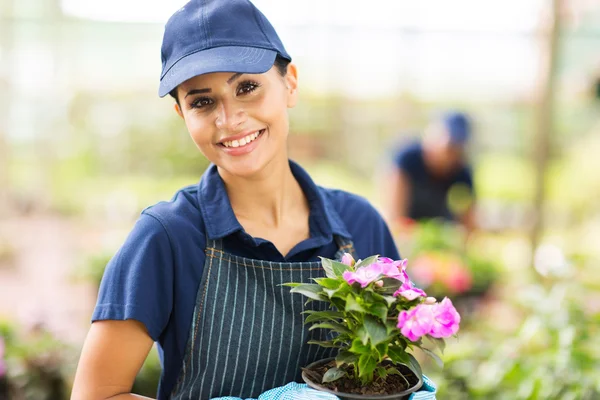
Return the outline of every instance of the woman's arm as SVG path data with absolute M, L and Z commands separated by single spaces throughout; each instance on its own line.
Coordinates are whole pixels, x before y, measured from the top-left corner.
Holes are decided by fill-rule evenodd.
M 130 393 L 136 376 L 153 345 L 153 341 L 142 323 L 134 320 L 117 321 L 113 319 L 93 322 L 85 341 L 75 377 L 71 400 L 106 400 L 147 399 Z

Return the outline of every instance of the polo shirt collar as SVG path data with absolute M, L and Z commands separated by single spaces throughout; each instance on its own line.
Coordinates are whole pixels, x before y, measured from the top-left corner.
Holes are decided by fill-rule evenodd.
M 232 234 L 243 230 L 234 213 L 227 194 L 224 183 L 215 165 L 211 164 L 203 175 L 198 188 L 198 200 L 205 226 L 207 237 L 212 240 L 220 239 Z M 309 221 L 311 237 L 331 240 L 333 235 L 337 235 L 350 239 L 351 237 L 340 217 L 330 201 L 319 187 L 315 184 L 306 171 L 290 159 L 290 166 L 293 174 L 300 185 L 309 203 L 310 211 Z

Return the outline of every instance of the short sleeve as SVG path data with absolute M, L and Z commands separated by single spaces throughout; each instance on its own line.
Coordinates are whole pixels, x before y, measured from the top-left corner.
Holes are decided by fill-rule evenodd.
M 161 223 L 151 215 L 142 214 L 123 245 L 107 265 L 100 287 L 98 299 L 92 318 L 92 322 L 102 320 L 122 320 L 133 319 L 142 322 L 146 327 L 152 339 L 157 341 L 168 322 L 173 304 L 173 259 L 170 241 L 167 232 Z
M 419 173 L 423 168 L 423 163 L 421 149 L 420 145 L 417 143 L 413 143 L 400 148 L 395 152 L 393 159 L 394 164 L 397 168 L 401 170 L 410 176 L 413 176 Z

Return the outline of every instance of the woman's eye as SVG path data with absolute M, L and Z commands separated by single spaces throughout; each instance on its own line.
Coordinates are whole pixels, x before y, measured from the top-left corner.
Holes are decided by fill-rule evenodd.
M 247 94 L 253 92 L 256 88 L 260 87 L 258 86 L 260 85 L 254 82 L 243 82 L 238 88 L 238 95 L 243 94 Z
M 213 103 L 212 99 L 208 98 L 198 98 L 191 103 L 191 107 L 194 108 L 200 108 L 208 106 L 212 104 Z

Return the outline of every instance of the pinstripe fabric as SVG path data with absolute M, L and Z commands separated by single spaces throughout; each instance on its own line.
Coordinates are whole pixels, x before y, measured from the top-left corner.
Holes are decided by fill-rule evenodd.
M 303 296 L 289 294 L 290 289 L 280 285 L 287 282 L 298 282 L 311 283 L 313 278 L 324 276 L 320 262 L 281 263 L 250 259 L 236 256 L 223 252 L 221 240 L 211 240 L 208 244 L 202 280 L 197 293 L 196 303 L 185 355 L 178 381 L 171 395 L 172 399 L 208 399 L 224 396 L 234 396 L 242 398 L 256 398 L 265 391 L 295 381 L 301 381 L 301 367 L 317 360 L 331 356 L 334 350 L 306 344 L 310 340 L 326 340 L 326 332 L 318 329 L 309 332 L 303 321 L 302 311 L 309 309 L 325 310 L 326 303 L 317 302 L 305 303 Z M 340 258 L 344 252 L 354 253 L 352 242 L 336 236 L 339 248 L 336 258 Z

